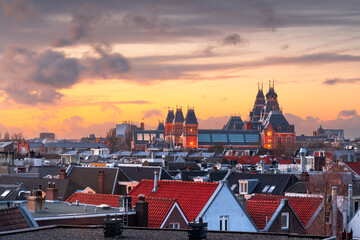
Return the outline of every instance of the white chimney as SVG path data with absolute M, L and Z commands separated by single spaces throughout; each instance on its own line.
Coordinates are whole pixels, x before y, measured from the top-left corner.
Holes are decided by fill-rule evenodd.
M 301 167 L 302 172 L 306 172 L 306 167 L 307 161 L 305 156 L 306 154 L 306 150 L 305 148 L 301 148 L 300 151 Z
M 158 182 L 159 172 L 158 171 L 154 171 L 154 187 L 152 191 L 152 192 L 156 192 L 156 191 L 158 187 Z
M 332 220 L 332 236 L 336 236 L 337 232 L 337 188 L 338 187 L 334 186 L 332 188 Z
M 353 214 L 353 193 L 352 184 L 349 184 L 348 193 L 348 214 L 349 220 L 352 218 Z
M 265 171 L 264 167 L 265 169 L 265 161 L 263 160 L 260 161 L 261 165 L 261 173 L 264 174 L 264 169 Z

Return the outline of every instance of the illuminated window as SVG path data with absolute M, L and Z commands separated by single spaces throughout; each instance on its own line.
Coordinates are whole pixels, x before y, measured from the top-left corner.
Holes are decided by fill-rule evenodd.
M 271 139 L 268 139 L 267 142 L 270 143 L 271 143 Z
M 194 142 L 191 142 L 189 143 L 191 147 L 192 146 L 194 145 Z
M 272 136 L 272 132 L 270 131 L 268 131 L 267 134 L 267 136 Z

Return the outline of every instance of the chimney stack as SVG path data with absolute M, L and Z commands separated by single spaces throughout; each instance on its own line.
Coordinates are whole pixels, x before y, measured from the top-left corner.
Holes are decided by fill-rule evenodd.
M 306 172 L 306 167 L 307 161 L 305 156 L 306 154 L 306 150 L 305 148 L 301 148 L 300 151 L 301 167 L 302 172 Z
M 136 203 L 136 216 L 137 226 L 140 227 L 148 227 L 148 203 L 149 202 L 145 201 L 145 195 L 141 195 L 143 194 L 139 195 L 139 199 Z
M 261 172 L 263 175 L 265 171 L 264 167 L 265 169 L 265 161 L 263 160 L 261 160 L 260 164 L 261 162 Z
M 59 175 L 59 179 L 67 179 L 66 169 L 65 171 L 65 169 L 61 169 Z
M 353 214 L 353 193 L 352 184 L 349 184 L 348 193 L 348 214 L 349 220 L 352 218 Z
M 43 211 L 44 207 L 44 197 L 42 197 L 42 191 L 39 189 L 35 190 L 32 190 L 31 193 L 31 197 L 30 195 L 27 199 L 27 207 L 30 212 L 39 212 Z
M 55 182 L 51 183 L 50 181 L 48 184 L 48 188 L 45 190 L 46 194 L 46 200 L 55 201 L 59 200 L 58 199 L 58 190 L 55 185 Z
M 99 170 L 99 172 L 97 176 L 98 182 L 97 180 L 98 185 L 97 189 L 97 193 L 101 194 L 105 194 L 106 192 L 106 176 L 104 172 L 104 170 Z
M 337 188 L 338 187 L 334 186 L 332 188 L 332 216 L 331 214 L 332 220 L 332 236 L 336 236 L 337 232 Z
M 152 192 L 156 192 L 158 188 L 159 173 L 156 169 L 156 171 L 154 171 L 154 187 L 152 191 Z

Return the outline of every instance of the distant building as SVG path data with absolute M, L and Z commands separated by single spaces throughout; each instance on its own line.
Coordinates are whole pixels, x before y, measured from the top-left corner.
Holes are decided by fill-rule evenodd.
M 39 137 L 41 142 L 53 142 L 55 139 L 55 133 L 40 133 Z

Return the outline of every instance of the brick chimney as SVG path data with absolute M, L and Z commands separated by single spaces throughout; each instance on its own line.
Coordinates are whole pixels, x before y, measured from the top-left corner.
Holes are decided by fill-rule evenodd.
M 140 227 L 148 227 L 148 203 L 149 202 L 145 201 L 145 195 L 141 195 L 143 194 L 139 195 L 139 199 L 136 203 L 136 218 L 137 226 Z
M 65 171 L 65 169 L 61 169 L 59 175 L 59 179 L 67 179 L 66 169 Z
M 98 182 L 97 180 L 98 185 L 97 189 L 97 193 L 101 194 L 105 194 L 106 192 L 106 176 L 104 172 L 104 170 L 99 170 L 99 172 L 97 176 Z
M 39 212 L 43 211 L 44 207 L 44 197 L 42 197 L 42 191 L 38 189 L 36 190 L 32 190 L 31 193 L 31 197 L 30 195 L 27 199 L 27 207 L 30 212 Z
M 55 182 L 51 183 L 52 182 L 48 182 L 48 188 L 45 190 L 46 194 L 46 200 L 55 201 L 59 200 L 58 199 L 58 190 L 55 185 Z

